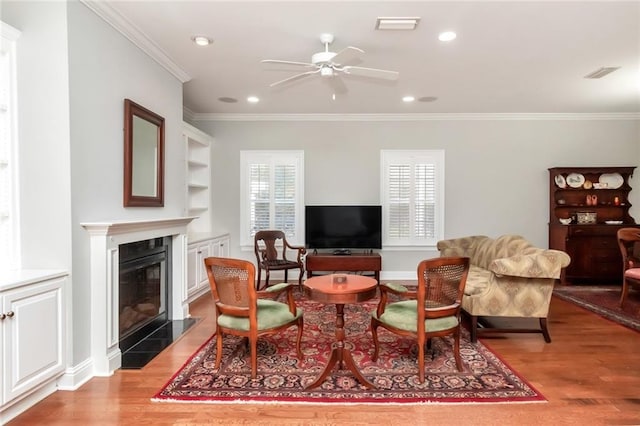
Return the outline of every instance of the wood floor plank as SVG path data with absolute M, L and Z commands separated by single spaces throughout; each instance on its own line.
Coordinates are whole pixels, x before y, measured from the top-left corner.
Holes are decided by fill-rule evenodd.
M 547 398 L 549 402 L 512 404 L 426 405 L 345 405 L 217 404 L 153 403 L 149 400 L 213 333 L 213 304 L 207 294 L 192 304 L 191 314 L 202 319 L 191 330 L 141 370 L 119 370 L 111 377 L 93 379 L 76 391 L 58 391 L 10 423 L 15 426 L 40 424 L 55 425 L 198 425 L 211 424 L 316 425 L 439 424 L 510 425 L 640 425 L 640 334 L 559 299 L 552 300 L 549 322 L 552 343 L 546 344 L 538 334 L 509 334 L 484 337 L 480 339 Z

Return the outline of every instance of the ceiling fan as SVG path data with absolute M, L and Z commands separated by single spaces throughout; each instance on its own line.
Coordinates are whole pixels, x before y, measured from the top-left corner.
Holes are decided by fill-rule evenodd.
M 270 88 L 276 86 L 291 82 L 314 75 L 319 75 L 323 77 L 328 78 L 336 91 L 344 92 L 346 89 L 341 81 L 338 77 L 342 74 L 390 80 L 395 80 L 400 76 L 398 72 L 394 71 L 348 65 L 361 62 L 360 55 L 365 52 L 358 48 L 350 46 L 336 53 L 329 51 L 329 46 L 333 41 L 335 37 L 331 34 L 320 34 L 320 41 L 325 45 L 325 51 L 314 54 L 311 58 L 311 62 L 300 62 L 270 59 L 261 60 L 262 63 L 289 65 L 308 68 L 309 70 L 270 84 Z

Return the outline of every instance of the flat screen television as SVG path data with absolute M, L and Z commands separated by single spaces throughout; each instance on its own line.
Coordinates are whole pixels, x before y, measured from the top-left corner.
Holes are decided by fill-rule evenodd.
M 381 206 L 377 205 L 322 205 L 305 206 L 305 239 L 307 247 L 313 249 L 334 249 L 337 254 L 349 254 L 349 249 L 382 249 L 382 219 Z

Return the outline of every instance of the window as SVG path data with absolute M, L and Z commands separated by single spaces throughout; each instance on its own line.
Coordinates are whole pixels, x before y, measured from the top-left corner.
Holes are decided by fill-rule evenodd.
M 284 231 L 288 241 L 298 244 L 303 242 L 304 231 L 303 226 L 304 205 L 303 190 L 304 186 L 303 177 L 304 152 L 300 151 L 241 151 L 241 245 L 253 247 L 253 237 L 258 230 L 277 229 Z
M 435 246 L 438 240 L 442 239 L 444 234 L 444 150 L 417 150 L 413 151 L 397 150 L 382 150 L 381 155 L 381 179 L 383 214 L 383 246 Z
M 18 206 L 17 175 L 17 120 L 16 81 L 16 40 L 21 33 L 10 26 L 0 22 L 0 179 L 0 270 L 15 269 L 20 267 L 19 223 Z

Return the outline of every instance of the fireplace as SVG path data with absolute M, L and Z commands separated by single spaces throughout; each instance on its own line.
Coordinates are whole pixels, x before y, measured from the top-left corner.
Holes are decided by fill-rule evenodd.
M 119 247 L 119 342 L 120 350 L 124 353 L 147 337 L 170 320 L 167 306 L 168 290 L 171 284 L 169 271 L 171 239 L 167 237 L 160 237 L 151 239 L 124 244 Z
M 137 353 L 140 360 L 149 359 L 154 355 L 152 346 L 168 345 L 178 334 L 172 331 L 177 327 L 179 332 L 191 321 L 187 299 L 186 282 L 187 225 L 195 218 L 191 217 L 176 218 L 82 223 L 89 235 L 90 251 L 91 322 L 89 326 L 91 335 L 91 362 L 78 376 L 89 378 L 95 376 L 109 376 L 119 368 L 126 368 L 123 358 L 123 351 L 120 346 L 120 313 L 124 308 L 120 306 L 120 249 L 127 244 L 161 238 L 166 248 L 165 271 L 165 299 L 155 300 L 148 307 L 147 315 L 152 313 L 151 305 L 159 313 L 163 308 L 168 318 L 167 325 L 156 330 L 152 335 L 131 347 L 126 353 L 130 354 Z M 146 326 L 141 323 L 129 330 L 122 329 L 127 334 L 134 334 Z M 162 275 L 152 267 L 145 273 L 151 277 Z

